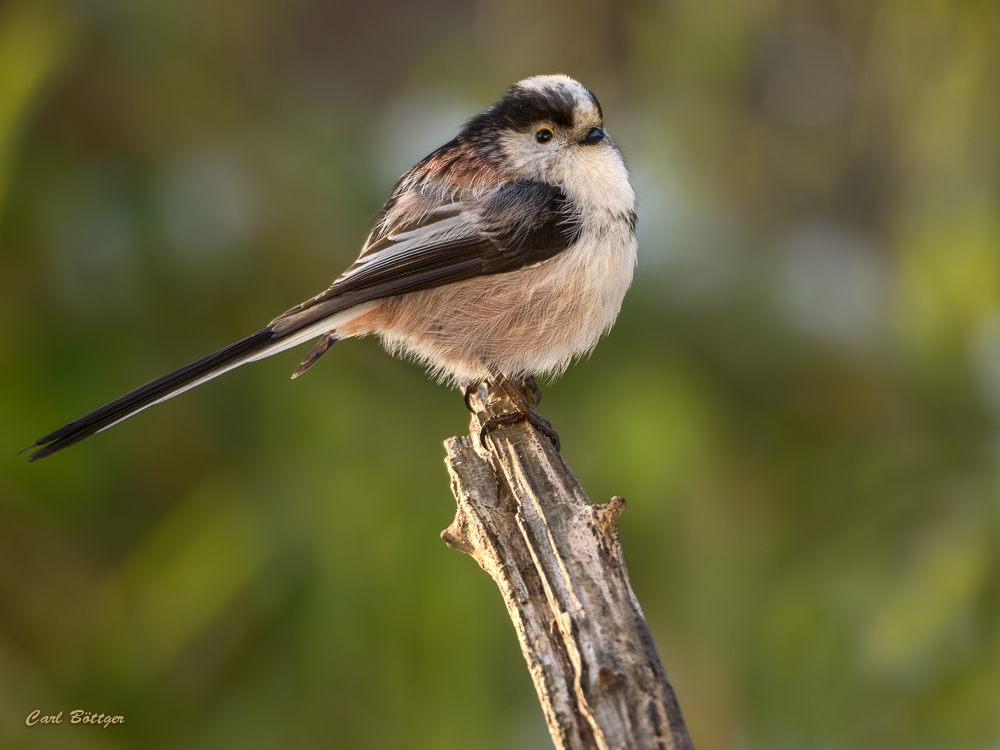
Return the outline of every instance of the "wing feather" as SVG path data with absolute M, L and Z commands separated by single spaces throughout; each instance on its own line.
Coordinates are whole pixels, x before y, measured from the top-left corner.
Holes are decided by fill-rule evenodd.
M 579 211 L 558 186 L 536 181 L 510 181 L 481 196 L 460 201 L 450 200 L 438 210 L 423 209 L 412 214 L 396 213 L 395 224 L 383 226 L 377 239 L 370 239 L 359 259 L 323 293 L 287 312 L 270 323 L 276 334 L 281 335 L 363 302 L 422 290 L 478 276 L 509 272 L 548 260 L 572 245 L 581 231 Z

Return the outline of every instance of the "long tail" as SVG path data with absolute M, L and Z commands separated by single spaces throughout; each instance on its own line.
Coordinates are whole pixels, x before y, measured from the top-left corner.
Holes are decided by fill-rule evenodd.
M 37 461 L 83 440 L 88 437 L 112 426 L 155 404 L 166 400 L 248 362 L 261 359 L 325 333 L 324 326 L 307 327 L 290 335 L 277 334 L 269 326 L 195 362 L 154 380 L 43 437 L 20 453 L 33 451 L 28 461 Z

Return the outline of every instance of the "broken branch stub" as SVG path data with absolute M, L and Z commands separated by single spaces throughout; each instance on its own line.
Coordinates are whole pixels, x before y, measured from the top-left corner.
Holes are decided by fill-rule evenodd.
M 633 750 L 693 750 L 679 707 L 659 658 L 641 608 L 630 586 L 616 523 L 626 503 L 617 496 L 604 505 L 591 504 L 573 474 L 547 438 L 526 423 L 499 426 L 487 435 L 485 448 L 479 445 L 479 429 L 490 416 L 511 411 L 511 404 L 502 392 L 483 386 L 469 399 L 475 409 L 468 436 L 446 440 L 446 461 L 458 507 L 454 522 L 440 535 L 448 545 L 472 556 L 498 585 L 515 628 L 555 745 L 560 750 Z

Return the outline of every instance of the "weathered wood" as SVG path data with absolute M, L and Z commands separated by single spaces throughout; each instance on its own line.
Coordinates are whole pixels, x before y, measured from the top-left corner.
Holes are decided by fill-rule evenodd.
M 470 436 L 446 440 L 447 463 L 458 507 L 455 520 L 441 535 L 448 545 L 472 556 L 499 586 L 520 642 L 557 750 L 694 750 L 677 702 L 661 663 L 640 606 L 630 586 L 616 523 L 626 501 L 617 496 L 604 506 L 591 504 L 567 465 L 548 439 L 525 423 L 505 425 L 489 433 L 485 450 L 478 443 L 479 428 L 488 416 L 511 411 L 511 404 L 501 392 L 483 386 L 469 401 L 480 413 L 472 416 Z

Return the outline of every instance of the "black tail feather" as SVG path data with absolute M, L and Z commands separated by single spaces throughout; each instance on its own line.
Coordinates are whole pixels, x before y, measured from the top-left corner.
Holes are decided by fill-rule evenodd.
M 156 403 L 179 393 L 197 382 L 211 377 L 235 366 L 252 355 L 273 346 L 276 342 L 270 327 L 248 336 L 220 350 L 175 371 L 149 382 L 71 423 L 43 437 L 21 452 L 35 451 L 29 456 L 29 461 L 36 461 L 74 444 Z

